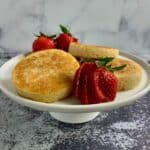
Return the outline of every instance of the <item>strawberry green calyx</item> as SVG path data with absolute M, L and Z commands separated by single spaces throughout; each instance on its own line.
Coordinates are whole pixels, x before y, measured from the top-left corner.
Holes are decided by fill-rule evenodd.
M 97 61 L 96 62 L 98 66 L 105 66 L 115 58 L 112 57 L 104 57 L 106 58 L 102 58 Z
M 38 36 L 37 34 L 33 34 L 37 37 L 39 37 L 43 36 L 48 38 L 52 38 L 52 39 L 56 37 L 56 34 L 50 35 L 46 35 L 45 33 L 41 32 L 39 32 Z
M 128 65 L 125 64 L 120 66 L 114 67 L 112 67 L 110 63 L 110 65 L 107 64 L 110 62 L 115 58 L 112 57 L 105 57 L 107 58 L 102 58 L 98 60 L 95 61 L 96 65 L 99 67 L 103 67 L 107 69 L 107 70 L 111 72 L 118 71 L 122 70 L 123 69 Z
M 71 31 L 70 33 L 69 29 L 66 29 L 68 28 L 60 24 L 59 26 L 62 32 L 65 33 L 66 33 L 72 36 Z
M 56 34 L 54 34 L 46 37 L 50 38 L 55 38 L 56 36 Z
M 108 68 L 108 70 L 112 72 L 117 71 L 124 69 L 127 65 L 125 64 L 120 66 L 114 67 L 113 67 L 110 65 L 105 67 Z

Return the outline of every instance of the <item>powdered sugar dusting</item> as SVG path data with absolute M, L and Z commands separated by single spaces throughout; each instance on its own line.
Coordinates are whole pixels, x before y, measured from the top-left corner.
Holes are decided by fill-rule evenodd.
M 122 149 L 126 150 L 130 148 L 132 148 L 136 146 L 137 146 L 137 140 L 130 138 L 130 136 L 129 136 L 124 133 L 114 133 L 111 131 L 107 134 L 102 135 L 102 139 L 104 140 L 107 136 L 108 139 L 109 140 L 104 143 L 107 144 L 112 143 L 110 144 L 115 145 L 115 147 L 119 149 L 119 148 Z
M 64 124 L 57 121 L 50 117 L 48 113 L 45 112 L 35 111 L 29 108 L 21 106 L 16 103 L 12 101 L 0 92 L 0 149 L 7 150 L 11 149 L 16 150 L 41 150 L 52 149 L 56 150 L 63 149 L 69 150 L 80 149 L 93 149 L 95 150 L 100 148 L 106 150 L 104 149 L 126 150 L 134 148 L 135 149 L 148 149 L 150 143 L 149 139 L 150 139 L 149 131 L 150 133 L 150 118 L 149 103 L 148 99 L 150 95 L 146 95 L 143 100 L 133 105 L 126 107 L 121 108 L 117 110 L 106 113 L 102 113 L 94 120 L 90 122 L 85 124 L 75 125 Z
M 130 130 L 138 130 L 143 128 L 144 124 L 140 124 L 139 121 L 135 121 L 137 122 L 118 122 L 111 125 L 111 128 L 121 129 Z

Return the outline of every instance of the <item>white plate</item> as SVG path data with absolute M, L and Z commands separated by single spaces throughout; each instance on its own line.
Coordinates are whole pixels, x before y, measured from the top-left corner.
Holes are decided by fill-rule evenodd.
M 49 103 L 38 102 L 25 98 L 22 97 L 17 94 L 12 84 L 11 77 L 12 71 L 14 67 L 24 56 L 23 54 L 15 57 L 6 62 L 0 69 L 0 89 L 9 97 L 15 101 L 23 105 L 39 110 L 53 112 L 61 112 L 61 114 L 59 113 L 51 113 L 51 115 L 55 118 L 64 122 L 77 123 L 85 122 L 90 120 L 94 118 L 99 113 L 91 113 L 94 112 L 99 112 L 111 110 L 129 104 L 133 102 L 145 94 L 150 90 L 150 66 L 141 59 L 131 54 L 124 52 L 120 52 L 120 56 L 125 58 L 127 59 L 131 59 L 135 61 L 141 65 L 143 69 L 142 70 L 142 80 L 141 80 L 139 85 L 135 89 L 123 92 L 118 92 L 117 95 L 116 99 L 112 102 L 96 104 L 85 105 L 81 105 L 78 100 L 72 97 L 67 98 L 62 101 L 57 102 L 48 104 Z M 82 112 L 84 114 L 82 118 L 81 116 Z M 78 113 L 78 117 L 77 115 L 73 113 Z M 78 121 L 79 117 L 80 115 L 80 121 L 79 119 Z M 62 120 L 62 116 L 63 114 L 63 118 Z M 76 119 L 74 118 L 77 117 Z

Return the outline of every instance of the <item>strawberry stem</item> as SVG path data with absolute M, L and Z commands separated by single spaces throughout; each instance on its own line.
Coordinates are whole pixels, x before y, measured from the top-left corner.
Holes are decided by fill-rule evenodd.
M 112 57 L 105 57 L 107 58 L 102 58 L 97 61 L 97 65 L 104 66 L 105 66 L 115 58 Z

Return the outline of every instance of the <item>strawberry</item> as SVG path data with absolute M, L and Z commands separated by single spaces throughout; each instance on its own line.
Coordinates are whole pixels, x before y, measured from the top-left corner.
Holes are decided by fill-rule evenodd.
M 60 35 L 56 38 L 57 48 L 60 49 L 67 51 L 68 51 L 69 46 L 71 42 L 78 42 L 78 39 L 72 36 L 72 35 L 68 29 L 62 25 L 60 25 L 60 28 L 63 33 L 59 34 Z
M 95 99 L 94 95 L 95 93 L 93 91 L 93 81 L 91 80 L 93 75 L 93 73 L 97 67 L 95 63 L 83 63 L 77 71 L 75 75 L 73 87 L 75 96 L 80 100 L 81 104 L 97 103 L 95 102 L 94 101 L 94 97 Z
M 92 93 L 90 92 L 91 88 L 89 83 L 90 79 L 90 78 L 89 74 L 93 72 L 97 66 L 96 67 L 95 63 L 85 63 L 81 65 L 84 66 L 82 70 L 81 69 L 81 74 L 80 79 L 81 77 L 81 82 L 79 88 L 80 86 L 79 91 L 79 97 L 81 101 L 82 104 L 89 104 L 90 102 L 91 97 Z M 80 97 L 81 94 L 81 99 Z
M 99 83 L 99 77 L 100 75 L 96 70 L 93 74 L 93 78 L 91 78 L 91 82 L 93 83 L 93 99 L 91 100 L 91 104 L 98 103 L 106 102 L 105 101 L 105 96 L 101 89 L 101 85 Z
M 116 77 L 113 73 L 109 71 L 104 68 L 98 68 L 95 73 L 98 75 L 98 86 L 101 92 L 102 94 L 103 92 L 104 97 L 100 99 L 102 99 L 102 103 L 103 102 L 113 101 L 116 96 L 118 81 Z
M 85 66 L 85 64 L 81 65 L 80 67 L 76 72 L 73 83 L 73 87 L 74 91 L 73 91 L 75 96 L 79 98 L 80 92 L 79 85 L 81 88 L 82 83 L 81 85 L 81 79 L 80 81 L 81 77 L 81 73 Z
M 106 65 L 109 64 L 107 63 L 113 60 L 113 58 L 104 58 L 100 60 L 95 62 L 83 62 L 80 67 L 77 71 L 75 75 L 73 85 L 74 95 L 80 100 L 81 104 L 93 104 L 107 102 L 112 101 L 115 99 L 117 91 L 118 81 L 116 77 L 113 73 L 113 71 L 119 70 L 123 69 L 126 65 L 124 65 L 112 68 L 110 65 Z
M 83 78 L 81 78 L 82 82 L 81 81 L 82 85 L 81 87 L 80 85 L 80 91 L 83 91 L 81 92 L 80 92 L 79 99 L 81 100 L 81 104 L 88 104 L 89 102 L 88 90 L 87 85 L 88 87 L 88 76 L 87 75 Z
M 37 39 L 35 39 L 32 45 L 32 48 L 33 52 L 41 50 L 50 49 L 55 48 L 55 43 L 53 38 L 57 35 L 48 36 L 40 32 L 40 35 L 37 36 Z
M 92 71 L 97 67 L 95 63 L 83 63 L 79 69 L 77 71 L 75 75 L 73 87 L 75 96 L 80 99 L 82 104 L 88 104 L 89 102 L 89 96 L 90 96 L 88 92 L 88 88 L 90 88 L 88 82 L 89 84 L 89 78 L 88 74 Z

